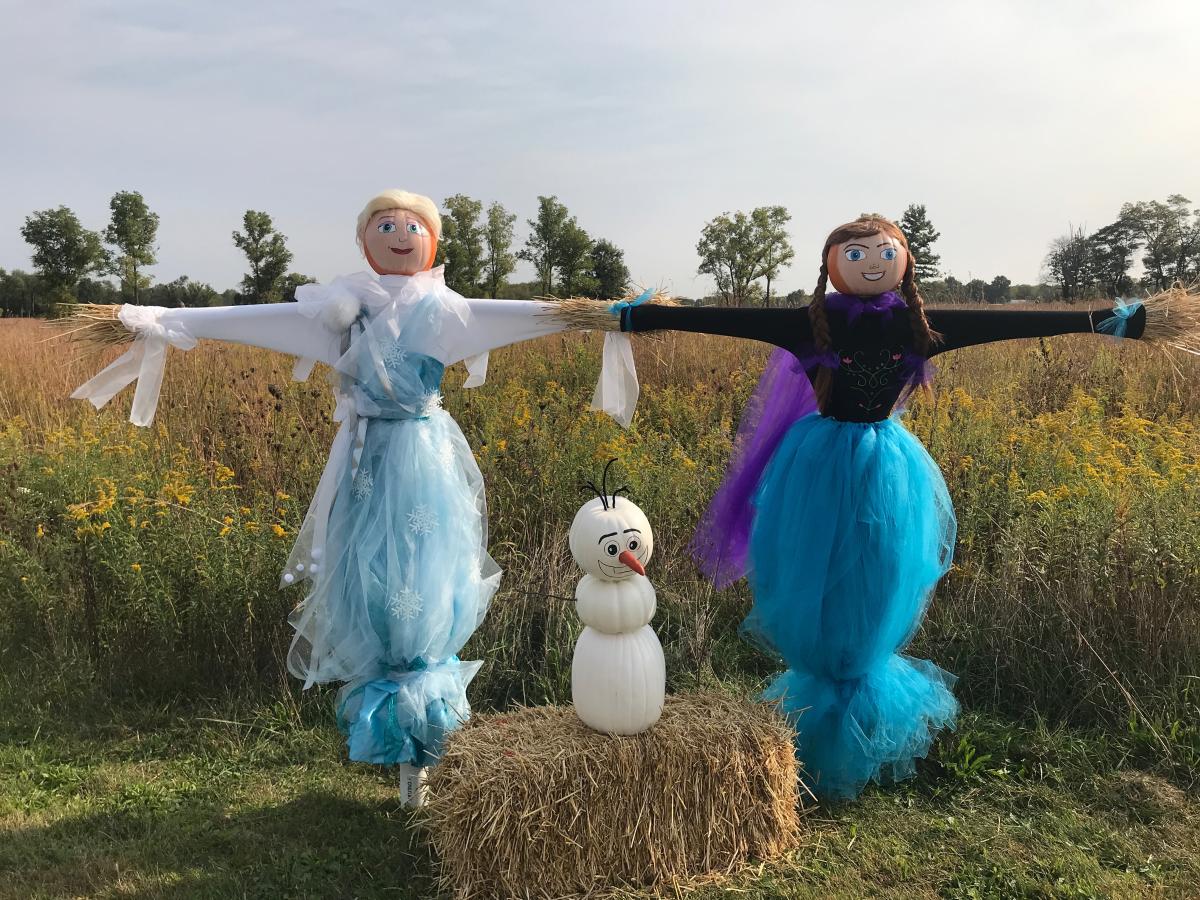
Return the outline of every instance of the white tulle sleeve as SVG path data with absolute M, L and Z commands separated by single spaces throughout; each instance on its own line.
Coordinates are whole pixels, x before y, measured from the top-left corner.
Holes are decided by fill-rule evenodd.
M 117 317 L 135 337 L 129 350 L 72 394 L 75 399 L 87 399 L 99 408 L 129 384 L 137 382 L 129 421 L 147 427 L 153 420 L 161 387 L 168 345 L 188 351 L 202 338 L 256 346 L 333 364 L 341 354 L 341 334 L 329 328 L 320 316 L 308 315 L 297 302 L 225 307 L 181 308 L 123 305 Z
M 473 387 L 485 382 L 489 351 L 511 344 L 573 329 L 570 321 L 559 314 L 558 303 L 546 301 L 468 299 L 470 315 L 453 335 L 444 336 L 448 353 L 447 364 L 465 360 L 470 374 L 464 386 Z M 639 389 L 629 336 L 621 333 L 605 333 L 602 368 L 591 407 L 606 412 L 623 426 L 630 425 L 636 405 Z

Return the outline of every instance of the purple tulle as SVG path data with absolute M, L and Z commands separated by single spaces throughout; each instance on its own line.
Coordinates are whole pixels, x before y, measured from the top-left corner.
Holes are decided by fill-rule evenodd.
M 836 365 L 836 357 L 821 359 L 815 354 L 802 360 L 781 347 L 773 352 L 754 392 L 745 407 L 724 479 L 699 524 L 691 546 L 691 551 L 702 571 L 719 588 L 726 587 L 745 575 L 753 513 L 752 500 L 762 474 L 779 443 L 794 422 L 817 411 L 817 400 L 804 368 L 819 363 Z
M 826 310 L 844 314 L 847 324 L 853 326 L 864 313 L 879 315 L 883 322 L 891 322 L 895 310 L 907 308 L 906 300 L 894 292 L 890 291 L 875 296 L 863 297 L 832 292 L 825 295 L 824 301 Z

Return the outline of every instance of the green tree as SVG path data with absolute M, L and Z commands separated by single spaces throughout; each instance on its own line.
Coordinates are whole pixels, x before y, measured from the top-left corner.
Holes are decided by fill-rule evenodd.
M 555 248 L 555 265 L 559 274 L 559 287 L 563 296 L 570 297 L 580 286 L 581 276 L 585 276 L 590 270 L 591 254 L 593 243 L 586 231 L 578 225 L 574 217 L 570 217 L 562 227 Z
M 152 286 L 145 291 L 144 298 L 148 304 L 170 308 L 187 307 L 201 307 L 213 305 L 218 296 L 217 292 L 208 284 L 191 280 L 188 276 L 183 275 L 172 281 Z
M 482 203 L 462 194 L 457 194 L 447 198 L 443 205 L 448 213 L 443 218 L 443 232 L 439 251 L 443 253 L 446 266 L 445 283 L 454 290 L 466 296 L 475 296 L 483 279 L 484 259 L 484 230 L 478 222 L 483 209 Z
M 75 214 L 66 206 L 35 212 L 26 218 L 20 234 L 34 248 L 33 263 L 39 274 L 56 298 L 69 294 L 87 273 L 105 271 L 109 264 L 109 256 L 103 247 L 98 233 L 84 229 Z
M 536 219 L 527 220 L 531 230 L 525 245 L 517 254 L 517 258 L 530 262 L 534 267 L 541 284 L 542 293 L 547 296 L 552 292 L 554 275 L 558 260 L 559 247 L 563 230 L 569 218 L 568 209 L 554 196 L 538 196 L 539 209 Z
M 243 224 L 245 232 L 233 232 L 232 238 L 235 245 L 245 253 L 250 267 L 250 272 L 243 278 L 240 302 L 247 303 L 278 302 L 281 298 L 280 283 L 292 259 L 292 254 L 286 247 L 286 237 L 275 230 L 270 216 L 264 212 L 249 210 L 244 215 Z
M 1059 287 L 1061 300 L 1072 301 L 1082 296 L 1095 282 L 1095 271 L 1091 240 L 1082 227 L 1071 227 L 1067 233 L 1053 240 L 1045 262 L 1045 268 L 1049 281 Z
M 40 276 L 18 270 L 7 272 L 0 268 L 0 315 L 32 317 L 50 306 L 50 300 L 44 282 Z
M 123 292 L 132 297 L 133 303 L 140 303 L 141 288 L 149 285 L 149 280 L 140 273 L 141 268 L 156 264 L 156 237 L 160 217 L 149 209 L 140 193 L 135 191 L 119 191 L 110 200 L 111 220 L 105 231 L 105 240 L 116 247 L 118 252 L 114 262 L 114 272 L 121 280 Z
M 786 224 L 792 219 L 785 207 L 778 206 L 756 208 L 751 214 L 759 229 L 766 249 L 763 261 L 763 276 L 766 281 L 764 299 L 764 306 L 771 306 L 771 283 L 778 275 L 780 270 L 791 263 L 795 254 L 786 231 Z
M 969 281 L 963 287 L 963 291 L 966 300 L 974 302 L 981 302 L 985 300 L 988 288 L 988 284 L 984 280 L 976 278 Z
M 747 214 L 741 211 L 719 215 L 704 226 L 696 249 L 701 260 L 698 273 L 712 275 L 725 305 L 743 306 L 764 295 L 761 289 L 752 292 L 751 287 L 759 278 L 776 276 L 780 268 L 794 256 L 783 227 L 789 217 L 784 207 L 760 207 Z
M 937 279 L 939 275 L 940 256 L 932 252 L 932 245 L 940 237 L 940 233 L 934 229 L 927 215 L 926 207 L 922 204 L 911 204 L 905 210 L 899 222 L 899 227 L 906 237 L 914 259 L 915 275 L 918 281 Z
M 1200 273 L 1200 211 L 1190 210 L 1190 199 L 1175 193 L 1165 203 L 1157 201 L 1129 203 L 1122 206 L 1119 217 L 1142 250 L 1142 262 L 1148 279 L 1155 288 L 1165 289 L 1177 279 L 1188 280 Z
M 496 298 L 505 285 L 507 277 L 515 268 L 516 258 L 511 249 L 514 237 L 513 227 L 517 216 L 509 214 L 499 202 L 494 202 L 488 206 L 484 237 L 485 254 L 483 262 L 483 283 L 485 291 L 489 297 Z
M 630 273 L 624 261 L 624 252 L 613 243 L 601 238 L 593 244 L 591 251 L 591 276 L 594 282 L 596 297 L 607 299 L 617 299 L 625 293 L 630 279 Z
M 1002 275 L 997 275 L 987 287 L 984 292 L 984 298 L 989 303 L 1004 303 L 1008 302 L 1011 283 L 1010 279 Z
M 1091 237 L 1091 251 L 1097 278 L 1109 296 L 1118 297 L 1128 292 L 1133 287 L 1133 280 L 1129 274 L 1133 264 L 1133 258 L 1137 243 L 1130 223 L 1120 217 L 1117 221 L 1098 230 Z
M 281 280 L 280 287 L 280 293 L 282 301 L 287 302 L 293 302 L 297 299 L 295 295 L 298 287 L 308 284 L 313 284 L 317 283 L 317 279 L 309 276 L 294 272 L 290 272 Z

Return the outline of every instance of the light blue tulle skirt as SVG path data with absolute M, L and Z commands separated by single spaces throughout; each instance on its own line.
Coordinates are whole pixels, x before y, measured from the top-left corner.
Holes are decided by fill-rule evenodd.
M 789 668 L 768 687 L 764 697 L 777 701 L 798 727 L 797 750 L 809 786 L 821 798 L 852 798 L 871 780 L 885 782 L 913 775 L 915 758 L 925 756 L 937 731 L 953 724 L 958 705 L 951 692 L 955 678 L 931 663 L 900 654 L 919 626 L 936 583 L 950 566 L 956 533 L 955 517 L 942 475 L 923 445 L 894 418 L 874 423 L 843 422 L 813 414 L 796 422 L 781 442 L 764 473 L 756 495 L 750 551 L 750 580 L 755 602 L 742 628 L 749 637 L 780 655 Z
M 483 479 L 468 444 L 451 416 L 433 403 L 419 418 L 372 418 L 368 423 L 358 471 L 344 473 L 330 512 L 327 545 L 321 577 L 293 621 L 299 633 L 309 636 L 304 663 L 318 681 L 345 681 L 337 697 L 337 715 L 353 760 L 384 764 L 406 763 L 421 766 L 436 762 L 447 734 L 470 715 L 465 689 L 481 663 L 460 661 L 457 654 L 481 622 L 500 580 L 500 570 L 488 553 Z

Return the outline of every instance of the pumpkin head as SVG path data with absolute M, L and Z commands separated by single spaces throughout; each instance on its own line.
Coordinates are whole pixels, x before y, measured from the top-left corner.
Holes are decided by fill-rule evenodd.
M 401 209 L 388 209 L 378 211 L 370 218 L 362 235 L 362 244 L 367 261 L 378 274 L 395 275 L 412 275 L 431 268 L 436 252 L 436 240 L 425 222 L 413 212 Z
M 380 275 L 413 275 L 432 268 L 441 232 L 441 219 L 435 203 L 429 197 L 397 189 L 389 189 L 378 194 L 365 205 L 356 222 L 356 238 L 371 268 Z
M 864 297 L 873 296 L 896 290 L 900 285 L 910 264 L 910 255 L 904 234 L 892 223 L 880 217 L 865 217 L 834 230 L 827 241 L 825 249 L 825 261 L 830 281 L 836 290 L 842 293 Z
M 570 529 L 569 542 L 572 555 L 581 569 L 600 580 L 617 581 L 628 579 L 635 574 L 644 575 L 644 568 L 653 554 L 653 534 L 647 518 L 638 506 L 624 497 L 613 495 L 593 498 L 583 505 L 577 513 Z

